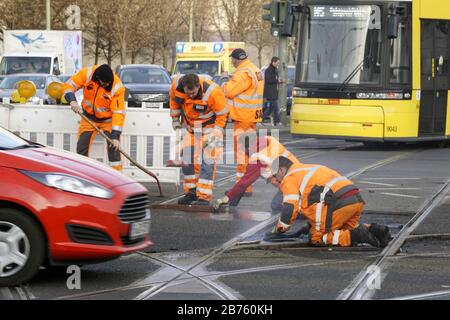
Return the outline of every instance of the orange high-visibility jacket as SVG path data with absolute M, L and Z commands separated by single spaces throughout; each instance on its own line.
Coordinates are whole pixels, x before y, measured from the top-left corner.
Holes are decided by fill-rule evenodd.
M 264 91 L 264 80 L 262 79 L 261 72 L 248 58 L 239 65 L 231 79 L 223 86 L 225 95 L 227 99 L 227 104 L 230 109 L 230 116 L 232 120 L 242 122 L 253 123 L 262 122 L 263 93 Z
M 66 82 L 63 87 L 64 94 L 71 92 L 75 93 L 75 92 L 83 88 L 83 95 L 82 107 L 85 114 L 94 121 L 101 122 L 112 122 L 112 130 L 121 133 L 123 130 L 125 115 L 125 92 L 126 90 L 118 76 L 114 74 L 114 81 L 109 92 L 91 79 L 98 66 L 94 66 L 89 68 L 83 68 Z
M 205 126 L 214 125 L 215 129 L 222 131 L 226 125 L 228 114 L 228 109 L 226 105 L 226 100 L 222 89 L 212 81 L 200 78 L 200 88 L 199 93 L 196 99 L 192 99 L 185 94 L 181 81 L 182 77 L 179 77 L 173 80 L 170 92 L 170 112 L 172 118 L 182 117 L 183 123 L 188 131 L 192 132 L 196 124 L 197 125 Z
M 266 146 L 257 152 L 251 154 L 250 158 L 249 163 L 255 163 L 259 160 L 263 166 L 262 166 L 261 170 L 261 176 L 266 179 L 269 179 L 273 174 L 271 171 L 271 167 L 274 160 L 281 156 L 286 157 L 294 163 L 299 163 L 299 160 L 290 152 L 276 139 L 270 136 L 266 136 L 259 139 L 266 139 Z
M 290 221 L 288 225 L 279 220 L 279 224 L 283 225 L 287 227 L 292 224 L 295 220 L 298 212 L 301 212 L 307 219 L 311 226 L 320 232 L 321 226 L 325 225 L 326 215 L 322 211 L 325 201 L 325 197 L 330 190 L 337 195 L 350 188 L 356 188 L 351 181 L 337 172 L 327 167 L 321 165 L 294 163 L 288 171 L 280 185 L 280 189 L 283 194 L 283 203 L 293 205 L 293 213 Z M 321 190 L 320 194 L 315 195 L 320 201 L 316 202 L 312 202 L 310 197 L 313 190 Z M 319 189 L 323 186 L 323 190 Z

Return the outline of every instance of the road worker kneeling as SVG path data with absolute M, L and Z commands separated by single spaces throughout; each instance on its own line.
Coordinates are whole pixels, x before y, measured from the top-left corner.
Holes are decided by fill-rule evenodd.
M 323 246 L 335 245 L 344 247 L 355 246 L 362 243 L 367 243 L 375 247 L 385 247 L 391 239 L 389 227 L 376 224 L 358 224 L 365 204 L 358 189 L 350 180 L 331 169 L 321 165 L 296 163 L 285 157 L 281 156 L 272 163 L 272 173 L 280 185 L 280 190 L 283 195 L 282 212 L 273 233 L 281 235 L 288 231 L 300 213 L 306 218 L 310 227 L 310 241 L 312 245 Z

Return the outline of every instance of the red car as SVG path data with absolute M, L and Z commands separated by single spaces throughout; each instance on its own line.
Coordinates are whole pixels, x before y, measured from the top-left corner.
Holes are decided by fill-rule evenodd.
M 116 258 L 123 254 L 131 253 L 145 248 L 152 244 L 148 236 L 151 218 L 148 190 L 140 184 L 102 164 L 91 159 L 29 142 L 0 127 L 0 286 L 18 285 L 31 279 L 41 266 L 53 266 L 105 261 Z

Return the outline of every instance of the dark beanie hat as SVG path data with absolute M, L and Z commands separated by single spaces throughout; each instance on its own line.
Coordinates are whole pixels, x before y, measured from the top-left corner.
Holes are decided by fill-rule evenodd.
M 114 79 L 114 75 L 112 69 L 106 64 L 104 64 L 100 66 L 95 70 L 93 77 L 94 80 L 100 80 L 103 82 L 105 82 L 112 83 Z

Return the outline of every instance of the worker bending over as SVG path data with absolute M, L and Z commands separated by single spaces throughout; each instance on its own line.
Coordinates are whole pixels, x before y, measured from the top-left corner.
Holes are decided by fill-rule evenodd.
M 288 231 L 300 213 L 306 218 L 310 227 L 310 242 L 314 245 L 332 245 L 345 247 L 357 245 L 361 243 L 368 243 L 376 247 L 385 247 L 391 239 L 388 227 L 375 224 L 360 224 L 359 220 L 365 204 L 358 189 L 350 180 L 331 169 L 322 165 L 306 164 L 295 162 L 288 158 L 281 156 L 272 163 L 272 173 L 280 185 L 280 189 L 283 195 L 283 202 L 282 211 L 274 232 L 281 233 Z
M 184 182 L 183 187 L 185 195 L 177 202 L 181 204 L 209 205 L 212 198 L 216 166 L 216 162 L 223 139 L 224 128 L 227 122 L 228 110 L 225 97 L 221 88 L 212 81 L 201 79 L 197 74 L 188 74 L 173 80 L 170 92 L 170 112 L 174 130 L 180 130 L 183 124 L 184 131 L 182 155 L 183 159 L 188 165 L 183 167 Z
M 82 69 L 68 80 L 63 86 L 64 98 L 69 102 L 72 109 L 75 113 L 82 113 L 88 118 L 113 141 L 113 145 L 108 145 L 108 151 L 109 165 L 113 168 L 119 171 L 123 169 L 120 152 L 120 137 L 123 131 L 125 116 L 125 88 L 119 78 L 108 65 L 104 65 L 87 68 Z M 90 147 L 97 133 L 93 127 L 85 120 L 81 118 L 78 134 L 77 153 L 85 156 L 89 156 Z M 75 97 L 75 93 L 83 88 L 83 100 L 80 107 Z
M 249 163 L 246 169 L 244 176 L 239 180 L 235 184 L 226 194 L 226 196 L 216 200 L 213 205 L 213 209 L 217 211 L 224 205 L 237 206 L 245 192 L 260 176 L 268 183 L 272 183 L 278 190 L 279 185 L 276 180 L 272 177 L 271 168 L 273 161 L 279 157 L 284 156 L 290 159 L 294 163 L 298 162 L 297 158 L 282 145 L 276 138 L 269 136 L 261 136 L 255 141 L 251 141 L 250 147 L 245 150 L 246 154 L 249 158 Z M 281 210 L 283 197 L 279 191 L 273 199 L 271 205 L 272 209 L 272 213 L 277 213 Z

